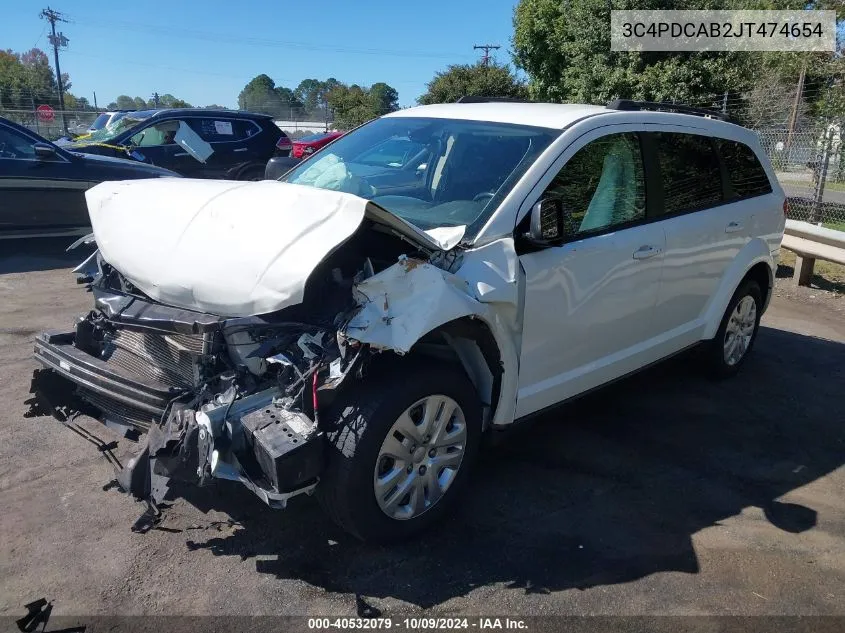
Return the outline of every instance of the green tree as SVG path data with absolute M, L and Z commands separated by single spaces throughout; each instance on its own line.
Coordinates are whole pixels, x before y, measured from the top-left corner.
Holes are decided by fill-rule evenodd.
M 278 95 L 275 91 L 275 81 L 266 74 L 260 74 L 248 82 L 238 97 L 238 105 L 240 110 L 250 110 L 258 112 L 264 112 L 275 115 L 280 113 L 280 100 Z
M 372 85 L 369 90 L 370 99 L 372 100 L 374 109 L 378 117 L 389 113 L 398 110 L 398 94 L 396 90 L 384 82 L 379 82 Z
M 739 52 L 619 52 L 610 50 L 610 3 L 606 0 L 573 0 L 567 3 L 556 0 L 521 0 L 515 9 L 513 45 L 516 63 L 530 75 L 530 91 L 532 96 L 547 100 L 603 103 L 616 98 L 631 98 L 656 101 L 671 100 L 691 101 L 727 90 L 739 90 L 747 88 L 752 75 L 749 54 Z M 675 0 L 673 9 L 708 9 L 731 8 L 729 0 Z M 663 0 L 622 0 L 614 3 L 613 8 L 657 9 L 666 8 Z
M 122 110 L 131 109 L 135 109 L 135 102 L 133 98 L 126 95 L 119 95 L 115 101 L 115 109 Z
M 514 75 L 509 66 L 492 63 L 488 65 L 479 62 L 472 65 L 451 65 L 444 71 L 438 72 L 427 85 L 427 91 L 417 99 L 420 104 L 451 103 L 464 96 L 523 98 L 526 94 L 525 84 Z
M 313 112 L 323 105 L 323 91 L 325 83 L 317 79 L 310 78 L 302 80 L 294 90 L 295 96 L 302 104 L 306 112 Z
M 398 109 L 397 101 L 398 95 L 392 87 L 383 83 L 378 83 L 368 88 L 354 84 L 347 86 L 335 80 L 326 96 L 327 104 L 334 114 L 334 129 L 350 129 L 389 112 Z
M 667 2 L 663 0 L 521 0 L 514 10 L 514 57 L 517 65 L 530 75 L 530 95 L 543 100 L 601 103 L 617 98 L 700 103 L 726 92 L 750 92 L 764 76 L 768 80 L 772 74 L 797 77 L 796 65 L 800 66 L 802 54 L 776 54 L 734 51 L 728 52 L 615 52 L 610 50 L 610 9 L 667 9 Z M 671 9 L 779 9 L 836 8 L 841 17 L 845 17 L 843 0 L 673 0 Z

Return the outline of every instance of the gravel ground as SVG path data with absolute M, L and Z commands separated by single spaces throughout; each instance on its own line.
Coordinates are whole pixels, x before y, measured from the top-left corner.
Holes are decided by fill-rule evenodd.
M 678 358 L 549 414 L 484 454 L 468 498 L 453 518 L 415 543 L 391 548 L 369 547 L 351 540 L 324 519 L 313 498 L 298 498 L 285 512 L 270 511 L 240 486 L 223 482 L 208 488 L 179 490 L 160 528 L 139 536 L 128 529 L 143 507 L 108 486 L 113 470 L 94 446 L 49 417 L 30 417 L 31 338 L 42 329 L 68 326 L 75 315 L 90 309 L 90 298 L 66 271 L 80 257 L 63 255 L 56 244 L 44 240 L 37 257 L 15 245 L 0 255 L 0 404 L 0 616 L 23 615 L 22 604 L 43 596 L 55 602 L 53 615 L 200 614 L 356 614 L 362 600 L 386 615 L 417 614 L 676 614 L 845 614 L 845 428 L 842 411 L 845 376 L 845 331 L 840 298 L 805 299 L 780 282 L 751 357 L 739 377 L 718 384 L 700 377 L 693 354 Z M 106 441 L 118 439 L 91 419 L 79 422 Z M 120 441 L 119 455 L 130 448 Z

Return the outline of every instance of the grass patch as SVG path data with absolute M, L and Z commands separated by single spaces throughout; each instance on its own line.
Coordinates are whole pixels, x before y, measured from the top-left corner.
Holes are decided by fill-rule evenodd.
M 845 232 L 845 221 L 837 221 L 835 222 L 824 222 L 823 225 L 824 227 L 836 230 Z

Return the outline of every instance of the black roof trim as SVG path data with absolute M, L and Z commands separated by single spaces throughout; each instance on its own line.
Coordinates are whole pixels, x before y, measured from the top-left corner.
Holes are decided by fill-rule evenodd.
M 630 111 L 662 111 L 708 117 L 728 122 L 733 122 L 730 116 L 724 113 L 714 110 L 703 108 L 699 108 L 682 104 L 662 102 L 639 101 L 624 99 L 617 99 L 608 103 L 606 107 L 611 110 Z
M 239 110 L 216 109 L 196 108 L 164 108 L 160 109 L 155 109 L 155 113 L 150 117 L 156 117 L 164 114 L 171 115 L 200 115 L 217 116 L 233 118 L 256 119 L 273 119 L 272 115 Z
M 472 96 L 463 96 L 458 99 L 457 103 L 482 103 L 495 102 L 497 103 L 502 102 L 525 103 L 537 103 L 532 100 L 508 97 L 494 97 Z

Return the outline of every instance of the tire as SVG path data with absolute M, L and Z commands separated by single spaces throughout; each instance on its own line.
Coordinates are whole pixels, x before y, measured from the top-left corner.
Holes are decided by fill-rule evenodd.
M 460 367 L 430 363 L 412 365 L 408 362 L 400 362 L 393 371 L 373 375 L 339 395 L 330 412 L 328 440 L 327 466 L 316 490 L 316 496 L 327 515 L 342 528 L 362 541 L 377 543 L 395 542 L 407 539 L 423 531 L 443 516 L 465 489 L 481 441 L 481 408 L 475 388 Z M 454 471 L 442 466 L 444 459 L 455 460 L 456 447 L 432 447 L 435 439 L 420 444 L 406 462 L 382 454 L 383 444 L 387 445 L 389 430 L 398 455 L 409 445 L 415 446 L 413 438 L 400 432 L 401 443 L 393 431 L 400 417 L 410 409 L 407 421 L 422 411 L 437 410 L 437 418 L 429 428 L 436 428 L 439 419 L 443 418 L 440 437 L 461 437 L 462 456 Z M 415 513 L 418 508 L 417 500 L 429 505 L 420 512 L 397 519 L 381 507 L 393 500 L 397 516 L 410 508 Z M 449 398 L 459 407 L 447 423 L 442 412 L 450 410 Z M 382 501 L 377 500 L 376 487 L 383 481 L 390 481 L 382 489 Z M 388 494 L 383 492 L 392 485 L 394 472 L 399 483 Z M 400 486 L 408 486 L 412 492 L 400 497 Z M 440 407 L 431 406 L 436 396 L 445 404 Z M 426 426 L 422 419 L 419 426 L 411 429 L 415 434 Z M 447 480 L 446 489 L 441 491 L 440 479 Z M 463 428 L 458 421 L 463 413 Z M 426 437 L 421 433 L 417 439 L 422 440 Z
M 744 363 L 752 349 L 757 336 L 763 305 L 762 292 L 757 282 L 747 278 L 740 285 L 731 298 L 714 339 L 707 344 L 707 357 L 709 373 L 715 378 L 724 378 L 735 375 Z M 750 314 L 745 314 L 744 321 L 737 319 L 745 309 L 750 309 L 749 296 L 753 301 L 754 310 L 753 319 Z M 738 336 L 737 324 L 745 335 Z M 728 353 L 731 348 L 738 357 Z M 735 342 L 736 347 L 731 347 L 731 339 Z M 750 339 L 744 338 L 750 333 Z

